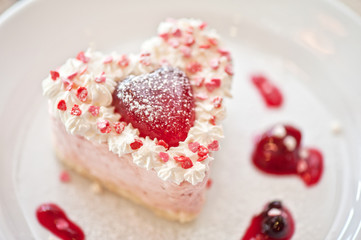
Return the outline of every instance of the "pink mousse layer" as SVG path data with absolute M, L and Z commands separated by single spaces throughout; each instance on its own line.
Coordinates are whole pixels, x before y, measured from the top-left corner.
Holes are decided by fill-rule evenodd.
M 205 199 L 206 183 L 208 179 L 208 172 L 203 182 L 193 185 L 188 182 L 182 182 L 180 185 L 160 179 L 154 170 L 147 170 L 138 166 L 133 163 L 131 154 L 127 154 L 121 157 L 108 150 L 108 145 L 95 143 L 78 136 L 72 135 L 67 133 L 63 124 L 60 120 L 52 118 L 55 149 L 59 158 L 68 165 L 88 176 L 96 179 L 109 189 L 137 202 L 147 206 L 158 214 L 171 219 L 183 222 L 191 220 L 198 215 L 204 203 Z

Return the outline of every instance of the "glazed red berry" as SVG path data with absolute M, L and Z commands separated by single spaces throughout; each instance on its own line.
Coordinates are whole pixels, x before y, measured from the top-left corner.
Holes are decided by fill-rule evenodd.
M 301 146 L 301 132 L 297 129 L 289 125 L 276 125 L 261 136 L 256 145 L 252 158 L 254 165 L 261 170 L 267 173 L 280 175 L 293 174 L 300 176 L 307 186 L 311 186 L 319 182 L 321 178 L 323 170 L 323 157 L 321 152 L 314 148 L 306 148 Z
M 116 111 L 122 116 L 122 120 L 128 123 L 139 130 L 141 138 L 148 136 L 152 139 L 156 138 L 164 141 L 171 147 L 178 146 L 179 142 L 185 140 L 189 130 L 193 125 L 195 118 L 194 102 L 192 90 L 189 79 L 184 72 L 176 68 L 168 67 L 162 67 L 151 73 L 138 76 L 132 76 L 119 83 L 113 95 L 113 104 Z

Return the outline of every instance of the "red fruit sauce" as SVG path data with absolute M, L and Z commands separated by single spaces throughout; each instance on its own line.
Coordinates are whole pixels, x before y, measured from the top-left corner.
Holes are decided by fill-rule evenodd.
M 85 236 L 81 228 L 74 223 L 70 220 L 68 218 L 63 210 L 58 206 L 54 204 L 50 203 L 46 203 L 39 206 L 36 211 L 36 215 L 38 220 L 40 224 L 51 232 L 55 235 L 63 240 L 84 240 Z
M 272 83 L 265 77 L 262 75 L 256 75 L 251 77 L 252 82 L 256 87 L 263 98 L 267 106 L 271 108 L 277 108 L 282 106 L 283 100 L 283 96 L 281 92 L 278 87 L 277 87 Z
M 287 175 L 294 174 L 300 176 L 301 178 L 307 186 L 311 186 L 317 183 L 321 178 L 323 170 L 323 157 L 320 151 L 314 148 L 306 148 L 301 146 L 301 140 L 302 136 L 299 130 L 289 125 L 283 125 L 279 124 L 267 131 L 258 139 L 252 156 L 252 160 L 255 166 L 261 170 L 267 173 L 279 175 Z
M 266 205 L 261 213 L 253 217 L 251 222 L 245 234 L 241 240 L 290 240 L 295 230 L 295 226 L 294 221 L 288 209 L 284 207 L 280 201 L 273 201 Z
M 171 147 L 178 146 L 180 141 L 184 141 L 186 139 L 189 129 L 193 126 L 195 118 L 195 105 L 190 81 L 184 72 L 176 68 L 168 67 L 162 67 L 151 73 L 138 76 L 131 76 L 120 82 L 113 94 L 113 105 L 115 109 L 122 117 L 122 121 L 133 124 L 131 125 L 138 129 L 142 138 L 148 136 L 152 139 L 156 138 L 165 142 Z

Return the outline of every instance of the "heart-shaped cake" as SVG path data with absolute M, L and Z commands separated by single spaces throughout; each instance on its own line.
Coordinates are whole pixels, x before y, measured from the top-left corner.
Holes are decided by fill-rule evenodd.
M 170 19 L 160 24 L 157 36 L 146 41 L 142 46 L 139 54 L 124 54 L 112 53 L 107 55 L 89 50 L 81 52 L 57 69 L 50 71 L 49 75 L 43 82 L 44 95 L 48 97 L 53 125 L 55 151 L 60 160 L 80 173 L 98 181 L 107 188 L 149 208 L 159 215 L 183 222 L 192 220 L 198 215 L 203 205 L 209 174 L 209 163 L 213 160 L 211 152 L 220 150 L 218 141 L 224 136 L 220 122 L 225 114 L 223 98 L 229 94 L 233 72 L 230 53 L 222 47 L 219 36 L 202 21 L 191 19 Z

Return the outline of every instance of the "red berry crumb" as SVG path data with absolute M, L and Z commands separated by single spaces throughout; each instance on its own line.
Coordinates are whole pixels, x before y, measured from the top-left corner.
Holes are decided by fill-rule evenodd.
M 159 33 L 159 37 L 160 37 L 165 41 L 167 41 L 169 37 L 169 34 L 167 33 L 161 33 L 160 35 Z
M 139 139 L 135 139 L 133 143 L 130 144 L 131 149 L 135 150 L 138 149 L 143 146 L 143 144 L 141 140 Z
M 211 79 L 205 83 L 205 86 L 209 92 L 211 92 L 215 90 L 217 88 L 221 86 L 221 80 L 218 78 L 213 78 Z
M 218 43 L 217 39 L 213 38 L 209 38 L 208 41 L 211 45 L 215 46 L 219 44 Z
M 140 58 L 139 62 L 144 65 L 147 66 L 151 65 L 150 53 L 143 53 L 140 55 Z
M 175 37 L 181 37 L 182 35 L 182 31 L 178 28 L 172 32 L 172 35 Z
M 175 38 L 172 38 L 168 40 L 168 44 L 174 48 L 178 48 L 180 45 L 180 41 L 179 40 Z
M 129 64 L 129 60 L 127 56 L 128 55 L 122 55 L 119 61 L 118 60 L 118 65 L 122 68 L 124 68 L 128 66 Z
M 219 142 L 216 140 L 215 140 L 208 145 L 208 149 L 211 151 L 218 151 L 219 149 Z
M 71 80 L 75 79 L 73 78 L 76 77 L 78 74 L 78 72 L 75 72 L 67 76 L 67 79 Z
M 212 125 L 216 125 L 216 116 L 212 116 L 209 121 Z
M 169 145 L 163 140 L 159 140 L 157 144 L 158 145 L 165 147 L 167 150 L 169 147 Z
M 107 120 L 101 120 L 97 122 L 97 126 L 98 128 L 101 132 L 102 133 L 109 133 L 111 131 L 111 127 L 109 121 Z
M 167 162 L 169 159 L 169 154 L 164 152 L 159 152 L 159 156 L 160 158 L 163 162 Z
M 191 81 L 191 84 L 197 87 L 201 87 L 203 84 L 205 80 L 205 78 L 197 76 L 195 77 L 193 77 Z
M 57 108 L 62 111 L 66 111 L 67 109 L 65 100 L 60 100 L 58 103 Z
M 187 160 L 181 163 L 181 167 L 185 169 L 187 169 L 193 167 L 193 162 L 188 158 Z
M 181 163 L 181 167 L 185 169 L 191 168 L 193 165 L 193 164 L 190 158 L 189 158 L 185 156 L 178 156 L 174 157 L 175 161 Z
M 51 79 L 55 81 L 60 75 L 57 71 L 50 71 Z
M 227 64 L 225 67 L 225 69 L 224 69 L 227 74 L 231 76 L 234 74 L 232 65 L 231 64 Z
M 222 104 L 223 98 L 218 96 L 214 98 L 213 101 L 212 101 L 215 108 L 220 108 Z
M 206 156 L 209 152 L 208 148 L 207 148 L 203 146 L 199 146 L 198 151 L 198 156 L 202 157 Z
M 77 91 L 77 95 L 76 95 L 80 101 L 85 102 L 87 99 L 88 92 L 86 88 L 84 87 L 79 87 Z
M 219 58 L 214 58 L 210 60 L 210 65 L 213 70 L 215 70 L 219 68 L 220 62 Z
M 90 106 L 88 110 L 93 116 L 98 116 L 99 114 L 100 107 L 98 106 Z
M 65 183 L 70 181 L 70 176 L 68 172 L 64 170 L 64 171 L 61 172 L 59 177 L 61 182 Z
M 191 35 L 186 35 L 184 39 L 184 43 L 185 45 L 190 47 L 191 46 L 195 43 L 195 40 L 193 36 Z
M 75 103 L 71 111 L 71 115 L 78 116 L 79 116 L 83 113 L 82 112 L 78 105 L 76 104 Z
M 182 46 L 181 45 L 180 50 L 185 58 L 187 58 L 191 57 L 191 48 L 187 46 Z
M 94 81 L 97 83 L 104 83 L 106 80 L 105 72 L 102 72 L 100 76 L 95 78 Z
M 187 65 L 186 69 L 189 73 L 194 74 L 198 72 L 202 71 L 202 65 L 200 63 L 196 62 L 191 62 Z
M 199 25 L 199 29 L 203 30 L 207 27 L 207 23 L 206 22 L 202 22 L 200 26 Z
M 212 183 L 212 179 L 208 179 L 207 183 L 206 184 L 206 188 L 209 189 L 211 187 L 213 182 Z
M 124 130 L 125 126 L 125 124 L 120 122 L 116 122 L 116 124 L 115 122 L 113 126 L 115 130 L 115 131 L 117 134 L 121 134 Z
M 87 57 L 86 57 L 84 52 L 82 51 L 80 52 L 79 52 L 76 58 L 78 60 L 82 61 L 84 63 L 88 63 L 90 59 Z
M 204 45 L 199 45 L 199 48 L 204 49 L 209 49 L 211 46 L 208 44 L 202 44 Z
M 200 157 L 196 160 L 199 162 L 201 162 L 208 158 L 208 155 L 206 155 L 201 157 Z
M 108 56 L 104 59 L 103 63 L 106 64 L 108 64 L 112 62 L 113 61 L 113 57 L 112 56 Z
M 190 142 L 192 143 L 188 143 L 188 148 L 194 153 L 196 153 L 198 150 L 200 146 L 201 145 L 197 142 Z
M 196 95 L 195 93 L 195 98 L 198 100 L 204 100 L 208 99 L 208 95 L 205 93 L 197 93 Z

